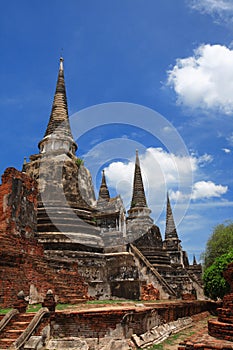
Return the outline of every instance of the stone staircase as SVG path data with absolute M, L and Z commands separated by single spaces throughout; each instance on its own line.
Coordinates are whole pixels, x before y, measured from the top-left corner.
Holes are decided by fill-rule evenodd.
M 142 253 L 150 263 L 151 264 L 155 267 L 158 266 L 158 267 L 162 265 L 163 266 L 170 267 L 170 260 L 168 254 L 161 249 L 160 248 L 150 247 L 144 247 L 139 250 L 142 252 Z
M 156 267 L 154 267 L 146 257 L 137 247 L 132 244 L 129 245 L 131 250 L 143 263 L 147 267 L 160 283 L 163 287 L 166 292 L 173 298 L 176 298 L 176 292 L 172 287 L 163 277 L 158 271 Z
M 45 249 L 63 250 L 68 245 L 70 250 L 77 250 L 77 246 L 81 251 L 83 246 L 92 247 L 92 250 L 101 252 L 103 245 L 99 229 L 95 227 L 95 223 L 92 219 L 90 211 L 85 209 L 73 208 L 66 206 L 61 203 L 55 203 L 44 207 L 42 203 L 38 203 L 37 220 L 37 234 L 40 242 L 43 243 Z
M 45 219 L 45 220 L 51 217 L 54 218 L 58 218 L 60 215 L 60 218 L 65 218 L 69 219 L 70 218 L 74 219 L 76 217 L 92 226 L 96 226 L 96 223 L 92 219 L 93 216 L 91 208 L 77 207 L 67 203 L 62 203 L 61 201 L 57 200 L 49 201 L 45 200 L 45 207 L 43 202 L 39 199 L 37 207 L 37 216 L 38 220 L 42 220 Z
M 167 253 L 160 250 L 160 253 L 156 248 L 152 247 L 150 249 L 146 248 L 142 249 L 139 249 L 143 255 L 150 264 L 160 275 L 164 280 L 166 280 L 172 289 L 176 290 L 177 294 L 177 298 L 181 296 L 184 291 L 185 293 L 184 287 L 186 284 L 190 284 L 190 279 L 191 277 L 186 269 L 180 265 L 178 266 L 172 266 Z
M 21 313 L 12 318 L 8 325 L 3 329 L 2 333 L 0 333 L 0 349 L 9 349 L 10 347 L 19 337 L 26 329 L 32 320 L 35 314 L 36 313 Z

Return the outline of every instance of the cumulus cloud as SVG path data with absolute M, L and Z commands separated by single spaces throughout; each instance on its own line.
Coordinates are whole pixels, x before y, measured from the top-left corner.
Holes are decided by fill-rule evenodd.
M 228 188 L 227 186 L 217 185 L 211 181 L 199 181 L 194 184 L 191 198 L 195 200 L 198 199 L 204 198 L 219 197 L 227 192 Z
M 210 181 L 200 181 L 195 183 L 194 184 L 192 189 L 191 198 L 192 200 L 205 199 L 216 197 L 220 197 L 227 192 L 228 188 L 227 186 L 220 185 L 216 185 L 214 182 Z M 171 191 L 171 199 L 175 200 L 179 200 L 181 201 L 186 199 L 186 195 L 184 194 L 180 191 Z
M 200 108 L 206 110 L 216 110 L 226 114 L 233 114 L 233 51 L 225 46 L 221 45 L 214 45 L 206 44 L 198 47 L 194 52 L 193 56 L 177 59 L 175 65 L 168 73 L 168 78 L 167 82 L 169 86 L 173 88 L 177 95 L 177 101 L 178 103 L 191 108 Z

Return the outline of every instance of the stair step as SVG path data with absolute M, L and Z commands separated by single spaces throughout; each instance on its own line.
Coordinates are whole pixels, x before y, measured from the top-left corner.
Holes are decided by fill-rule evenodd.
M 6 349 L 10 349 L 9 348 L 14 341 L 15 340 L 4 338 L 2 339 L 0 339 L 0 350 Z
M 15 321 L 14 324 L 23 325 L 28 324 L 31 322 L 25 321 Z
M 23 329 L 19 330 L 11 329 L 4 332 L 5 336 L 9 337 L 11 339 L 14 337 L 16 339 L 21 335 L 24 330 L 25 329 L 21 330 Z
M 100 232 L 92 226 L 86 224 L 82 222 L 75 222 L 71 223 L 63 222 L 64 223 L 60 222 L 52 221 L 54 222 L 43 223 L 39 223 L 37 224 L 37 228 L 39 232 L 61 232 L 59 231 L 71 233 L 72 232 L 83 234 L 84 233 L 94 234 L 98 234 Z
M 21 332 L 27 328 L 27 326 L 31 323 L 29 322 L 15 322 L 13 323 L 12 324 L 11 329 L 14 329 L 16 331 L 21 331 Z

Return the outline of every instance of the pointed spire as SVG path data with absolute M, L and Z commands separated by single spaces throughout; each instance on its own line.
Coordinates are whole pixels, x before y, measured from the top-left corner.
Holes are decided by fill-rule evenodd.
M 22 168 L 22 172 L 26 172 L 27 158 L 28 157 L 24 157 L 23 165 Z
M 57 80 L 56 89 L 53 102 L 52 109 L 49 122 L 44 136 L 47 136 L 58 130 L 63 132 L 63 134 L 72 138 L 72 135 L 69 122 L 68 111 L 66 92 L 64 76 L 63 59 L 61 56 L 60 60 L 60 63 L 58 76 Z
M 102 174 L 102 179 L 100 188 L 99 193 L 98 201 L 104 200 L 105 201 L 109 201 L 110 197 L 109 191 L 106 183 L 105 173 L 103 169 Z
M 138 153 L 138 150 L 136 150 L 135 173 L 134 171 L 134 173 L 133 192 L 131 204 L 131 209 L 137 207 L 147 207 L 147 204 L 144 189 L 142 178 L 140 165 Z
M 197 265 L 197 263 L 195 255 L 193 255 L 193 265 Z
M 57 147 L 61 149 L 65 146 L 66 151 L 70 151 L 74 154 L 77 149 L 77 145 L 74 140 L 71 131 L 69 119 L 66 92 L 64 76 L 64 69 L 63 64 L 64 60 L 61 56 L 60 62 L 56 88 L 49 121 L 47 127 L 44 137 L 38 145 L 41 153 L 57 149 Z M 55 145 L 54 139 L 61 142 L 59 144 Z
M 165 239 L 169 239 L 173 238 L 178 239 L 178 237 L 175 224 L 171 207 L 168 192 L 167 194 L 167 202 L 166 219 L 166 224 Z

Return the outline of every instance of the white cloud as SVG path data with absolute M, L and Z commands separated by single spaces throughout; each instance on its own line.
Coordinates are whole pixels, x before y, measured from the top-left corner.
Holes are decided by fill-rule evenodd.
M 186 58 L 180 58 L 176 60 L 176 64 L 172 70 L 168 71 L 168 85 L 175 89 L 177 96 L 177 102 L 185 106 L 193 108 L 201 108 L 207 110 L 217 110 L 226 114 L 230 114 L 233 113 L 233 50 L 221 45 L 214 45 L 206 44 L 198 47 L 194 52 L 193 56 Z
M 195 183 L 194 184 L 192 189 L 191 198 L 193 200 L 206 199 L 216 197 L 220 197 L 227 192 L 228 188 L 227 186 L 220 185 L 216 185 L 214 182 L 210 181 L 200 181 Z M 171 191 L 170 197 L 174 200 L 177 200 L 181 201 L 186 199 L 187 195 L 183 194 L 181 191 Z
M 203 167 L 204 165 L 205 167 L 206 163 L 211 163 L 213 160 L 213 156 L 205 153 L 204 155 L 203 155 L 198 158 L 198 162 L 199 166 Z
M 222 148 L 223 151 L 227 154 L 231 153 L 231 150 L 227 148 Z
M 208 12 L 209 13 L 213 12 L 226 11 L 233 11 L 233 4 L 232 0 L 192 0 L 190 4 L 192 8 L 202 11 Z
M 227 192 L 228 188 L 227 186 L 217 185 L 211 181 L 198 181 L 200 182 L 196 182 L 193 187 L 192 198 L 193 199 L 195 200 L 204 198 L 219 197 Z
M 189 0 L 188 2 L 190 7 L 195 10 L 197 10 L 204 14 L 208 14 L 214 17 L 214 18 L 217 22 L 222 23 L 222 21 L 229 22 L 233 21 L 232 20 L 233 12 L 233 4 L 232 0 Z
M 198 159 L 192 156 L 178 156 L 171 153 L 166 152 L 161 148 L 153 148 L 151 147 L 146 150 L 145 154 L 141 155 L 140 158 L 141 167 L 143 176 L 143 180 L 146 186 L 155 187 L 160 187 L 163 183 L 170 184 L 176 184 L 180 181 L 183 181 L 192 174 L 192 172 L 196 170 L 198 165 Z M 129 163 L 125 164 L 122 162 L 113 162 L 105 169 L 106 175 L 111 186 L 115 187 L 119 180 L 123 180 L 132 183 L 133 176 L 134 172 L 134 164 L 135 160 L 133 158 Z
M 173 189 L 171 193 L 171 199 L 178 201 L 184 201 L 189 202 L 190 199 L 198 199 L 215 197 L 219 197 L 227 191 L 227 187 L 216 185 L 212 182 L 206 182 L 204 181 L 196 182 L 193 187 L 192 176 L 198 174 L 200 167 L 212 161 L 212 156 L 205 154 L 200 157 L 192 155 L 184 157 L 169 153 L 161 148 L 151 148 L 147 149 L 145 153 L 140 156 L 140 161 L 144 185 L 149 205 L 153 212 L 163 209 L 166 191 Z M 109 186 L 116 189 L 117 193 L 120 193 L 126 206 L 129 206 L 132 194 L 132 185 L 134 170 L 134 158 L 126 164 L 122 162 L 112 162 L 105 170 L 107 181 Z M 155 213 L 156 216 L 161 213 Z

